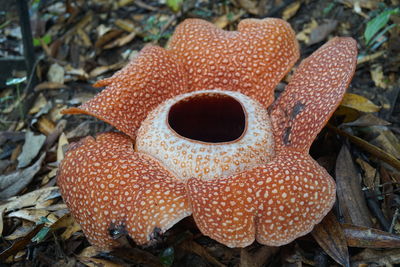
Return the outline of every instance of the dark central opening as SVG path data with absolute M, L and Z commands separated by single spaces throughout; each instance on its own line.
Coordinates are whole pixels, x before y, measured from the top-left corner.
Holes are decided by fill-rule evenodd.
M 213 93 L 201 94 L 186 98 L 178 102 L 171 107 L 168 117 L 168 122 L 170 126 L 175 132 L 184 137 L 195 140 L 214 143 L 232 141 L 238 139 L 244 132 L 246 125 L 246 116 L 241 104 L 232 97 L 226 95 Z

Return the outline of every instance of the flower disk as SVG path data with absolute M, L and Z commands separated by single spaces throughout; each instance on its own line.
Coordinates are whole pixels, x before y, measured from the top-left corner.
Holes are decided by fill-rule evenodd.
M 180 179 L 195 177 L 202 179 L 215 179 L 228 176 L 263 164 L 271 160 L 274 155 L 274 146 L 269 116 L 265 108 L 258 102 L 240 93 L 217 90 L 208 90 L 180 95 L 165 102 L 152 111 L 144 121 L 138 132 L 136 143 L 136 150 L 151 155 L 159 160 Z M 236 136 L 230 139 L 226 139 L 242 127 Z M 179 134 L 180 131 L 194 138 L 188 138 Z M 174 129 L 169 122 L 175 122 L 178 129 Z M 222 139 L 222 142 L 214 141 Z

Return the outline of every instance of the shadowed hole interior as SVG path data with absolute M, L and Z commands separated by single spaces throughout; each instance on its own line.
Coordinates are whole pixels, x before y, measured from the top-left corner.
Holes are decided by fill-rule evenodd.
M 242 135 L 246 127 L 246 116 L 242 106 L 236 99 L 227 95 L 214 93 L 209 93 L 205 94 L 200 94 L 189 97 L 178 102 L 171 107 L 168 116 L 168 122 L 171 128 L 178 134 L 184 137 L 195 140 L 214 143 L 234 141 Z

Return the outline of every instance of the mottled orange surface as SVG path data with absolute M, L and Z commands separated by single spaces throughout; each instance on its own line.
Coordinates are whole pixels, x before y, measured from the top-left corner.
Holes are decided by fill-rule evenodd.
M 350 38 L 334 38 L 301 63 L 285 91 L 270 109 L 275 147 L 275 155 L 270 162 L 230 176 L 206 181 L 195 177 L 185 180 L 180 180 L 158 161 L 151 156 L 134 152 L 133 147 L 138 128 L 149 112 L 165 100 L 177 95 L 193 91 L 213 89 L 238 91 L 260 102 L 267 108 L 273 101 L 273 90 L 299 57 L 298 45 L 293 31 L 287 23 L 279 19 L 243 20 L 235 32 L 224 31 L 203 20 L 189 19 L 179 25 L 167 49 L 153 46 L 146 46 L 136 59 L 112 77 L 96 84 L 107 87 L 93 99 L 79 107 L 66 110 L 69 114 L 83 113 L 95 116 L 111 124 L 124 133 L 106 133 L 99 135 L 96 139 L 89 137 L 71 147 L 60 167 L 58 181 L 65 201 L 91 243 L 105 250 L 111 249 L 118 244 L 115 240 L 119 235 L 129 234 L 138 245 L 151 242 L 181 219 L 192 214 L 201 232 L 230 247 L 242 247 L 250 244 L 255 240 L 263 244 L 276 246 L 285 244 L 312 230 L 313 226 L 321 221 L 335 201 L 335 184 L 329 174 L 308 155 L 310 145 L 340 102 L 355 70 L 357 49 L 355 41 Z

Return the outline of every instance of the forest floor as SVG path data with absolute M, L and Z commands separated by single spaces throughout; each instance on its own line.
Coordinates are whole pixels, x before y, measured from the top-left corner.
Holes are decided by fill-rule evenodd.
M 87 1 L 33 0 L 29 5 L 35 48 L 35 68 L 32 78 L 23 70 L 1 66 L 0 81 L 0 266 L 169 266 L 391 266 L 400 263 L 400 54 L 400 0 L 358 0 L 274 0 L 270 1 L 236 0 L 211 1 L 207 0 L 118 0 L 91 0 Z M 203 18 L 226 30 L 235 30 L 239 21 L 246 18 L 274 17 L 286 19 L 295 30 L 301 49 L 301 60 L 334 36 L 351 36 L 357 41 L 359 53 L 356 72 L 344 100 L 329 123 L 320 134 L 311 149 L 311 154 L 337 181 L 337 201 L 332 211 L 313 232 L 281 247 L 268 247 L 255 243 L 245 248 L 229 248 L 201 234 L 190 217 L 185 219 L 166 232 L 163 239 L 150 247 L 130 246 L 107 253 L 99 251 L 88 242 L 60 196 L 56 175 L 67 145 L 86 136 L 113 130 L 112 126 L 92 117 L 83 115 L 63 115 L 59 112 L 67 107 L 80 105 L 103 89 L 91 86 L 94 82 L 109 77 L 124 66 L 148 43 L 165 46 L 177 25 L 186 18 Z M 0 0 L 0 6 L 8 6 L 0 15 L 0 57 L 14 57 L 23 55 L 17 9 L 13 1 Z M 277 87 L 281 92 L 290 77 L 290 73 Z

